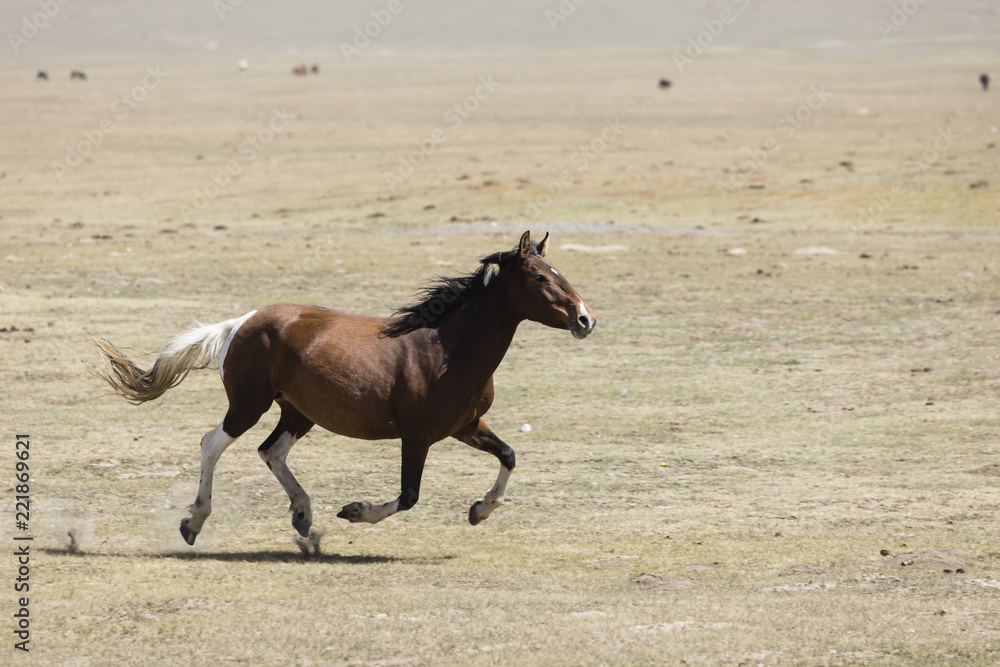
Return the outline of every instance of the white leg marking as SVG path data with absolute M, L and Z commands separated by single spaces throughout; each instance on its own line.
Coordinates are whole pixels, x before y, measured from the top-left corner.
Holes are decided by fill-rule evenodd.
M 211 505 L 212 489 L 215 466 L 224 451 L 236 439 L 226 434 L 221 423 L 203 437 L 201 443 L 201 476 L 198 494 L 194 503 L 188 509 L 192 516 L 188 524 L 191 531 L 195 533 L 199 532 L 212 510 Z
M 483 499 L 473 504 L 471 511 L 475 515 L 476 523 L 485 519 L 497 508 L 503 504 L 508 482 L 512 473 L 511 470 L 501 465 L 497 479 L 491 490 L 485 495 Z
M 219 367 L 220 377 L 224 380 L 224 363 L 231 343 L 236 333 L 243 324 L 253 315 L 258 311 L 254 310 L 246 314 L 237 320 L 230 331 L 222 349 L 219 359 Z
M 399 510 L 399 498 L 390 502 L 379 505 L 374 505 L 369 501 L 356 502 L 346 505 L 338 515 L 339 518 L 343 518 L 353 523 L 361 522 L 376 523 L 398 512 Z
M 501 465 L 497 479 L 493 487 L 484 497 L 484 502 L 491 505 L 499 506 L 504 500 L 507 485 L 511 475 L 512 471 Z
M 370 523 L 376 523 L 398 512 L 398 499 L 381 505 L 367 505 L 363 508 L 360 520 Z
M 297 520 L 310 526 L 312 522 L 311 502 L 308 495 L 297 481 L 287 465 L 286 460 L 289 450 L 299 440 L 290 433 L 284 432 L 270 448 L 265 451 L 258 450 L 262 459 L 266 463 L 287 494 L 291 502 L 291 511 Z M 300 513 L 304 516 L 301 520 L 297 518 Z

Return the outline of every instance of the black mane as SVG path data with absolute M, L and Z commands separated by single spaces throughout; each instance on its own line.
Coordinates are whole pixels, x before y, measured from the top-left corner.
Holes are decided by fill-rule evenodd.
M 418 302 L 398 309 L 384 323 L 381 330 L 382 336 L 397 337 L 422 328 L 438 328 L 449 314 L 473 297 L 485 290 L 484 277 L 491 264 L 498 264 L 501 270 L 520 254 L 519 247 L 480 257 L 480 266 L 473 272 L 457 277 L 437 277 L 426 287 L 417 293 Z M 536 243 L 531 241 L 531 254 L 538 255 Z

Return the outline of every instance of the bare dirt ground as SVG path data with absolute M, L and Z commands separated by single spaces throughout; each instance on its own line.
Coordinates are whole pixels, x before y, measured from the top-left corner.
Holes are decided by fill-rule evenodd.
M 15 67 L 0 70 L 0 240 L 0 422 L 4 436 L 5 541 L 13 536 L 14 433 L 32 434 L 32 660 L 39 664 L 768 664 L 995 664 L 1000 650 L 1000 509 L 997 321 L 1000 303 L 999 97 L 979 89 L 980 59 L 953 54 L 872 59 L 816 53 L 807 58 L 777 54 L 705 55 L 679 75 L 664 54 L 431 55 L 324 60 L 321 75 L 292 78 L 286 57 L 260 61 L 244 76 L 225 58 L 93 63 L 86 82 L 37 82 Z M 136 408 L 110 396 L 85 370 L 88 331 L 134 349 L 155 350 L 190 324 L 232 318 L 271 301 L 303 302 L 386 315 L 431 276 L 469 270 L 479 254 L 510 247 L 525 228 L 553 233 L 551 257 L 598 312 L 598 330 L 586 341 L 526 323 L 496 377 L 497 401 L 487 421 L 519 453 L 507 503 L 480 526 L 469 527 L 464 514 L 494 480 L 496 460 L 451 441 L 432 448 L 418 506 L 374 526 L 347 525 L 334 515 L 354 500 L 387 501 L 398 493 L 398 447 L 312 432 L 291 453 L 290 466 L 312 496 L 322 553 L 304 558 L 293 539 L 284 493 L 253 451 L 274 424 L 271 414 L 226 453 L 216 474 L 215 511 L 193 549 L 176 529 L 196 491 L 199 440 L 225 413 L 218 374 L 200 371 L 155 403 Z M 0 577 L 11 583 L 16 563 L 0 557 Z

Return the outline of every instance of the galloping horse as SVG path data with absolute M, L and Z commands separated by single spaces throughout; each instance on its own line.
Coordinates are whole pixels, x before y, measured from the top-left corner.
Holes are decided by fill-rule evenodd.
M 401 495 L 388 503 L 352 502 L 337 514 L 351 522 L 377 522 L 417 503 L 422 472 L 429 446 L 449 436 L 500 459 L 500 472 L 492 489 L 470 507 L 469 522 L 475 526 L 501 505 L 515 461 L 515 452 L 491 431 L 482 418 L 494 402 L 493 374 L 504 357 L 519 324 L 526 319 L 569 331 L 580 340 L 595 330 L 595 315 L 562 274 L 545 258 L 549 235 L 536 245 L 526 231 L 516 248 L 482 257 L 477 271 L 457 278 L 440 278 L 421 293 L 422 300 L 384 319 L 301 305 L 273 304 L 229 321 L 193 328 L 167 344 L 147 371 L 105 339 L 92 338 L 106 365 L 97 371 L 120 396 L 135 404 L 155 399 L 184 379 L 190 370 L 218 365 L 230 406 L 222 422 L 201 439 L 201 477 L 197 497 L 179 527 L 186 542 L 193 545 L 211 511 L 212 485 L 215 465 L 226 448 L 257 423 L 275 401 L 281 407 L 279 422 L 257 451 L 290 498 L 293 528 L 308 537 L 313 520 L 310 499 L 285 464 L 290 448 L 316 424 L 335 433 L 359 439 L 401 439 Z

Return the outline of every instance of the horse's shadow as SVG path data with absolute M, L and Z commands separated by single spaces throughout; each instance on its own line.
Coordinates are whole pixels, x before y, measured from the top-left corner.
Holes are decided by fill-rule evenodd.
M 306 555 L 290 551 L 269 550 L 254 552 L 214 552 L 210 551 L 170 552 L 159 554 L 151 554 L 146 557 L 152 558 L 197 561 L 241 562 L 252 563 L 301 563 L 352 564 L 356 565 L 381 564 L 409 560 L 391 556 L 367 555 L 315 554 Z
M 394 563 L 405 563 L 419 565 L 428 565 L 439 564 L 455 557 L 449 555 L 433 557 L 408 558 L 392 556 L 369 555 L 313 554 L 306 555 L 290 551 L 217 552 L 209 551 L 172 552 L 131 554 L 81 551 L 71 551 L 67 549 L 43 548 L 42 552 L 53 555 L 87 558 L 169 559 L 187 561 L 213 561 L 242 563 L 312 563 L 362 565 Z

